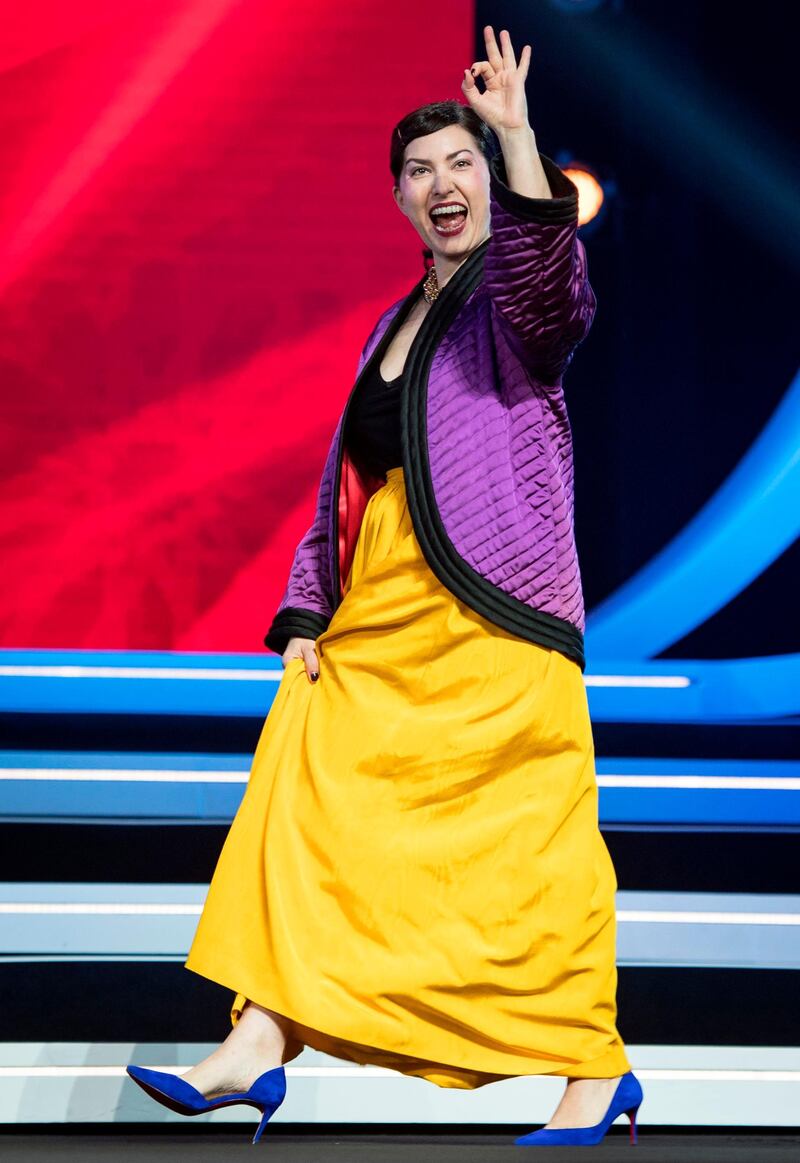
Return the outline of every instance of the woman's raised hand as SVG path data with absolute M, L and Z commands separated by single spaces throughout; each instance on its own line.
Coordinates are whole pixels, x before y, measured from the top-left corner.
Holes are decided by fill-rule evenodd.
M 462 89 L 474 112 L 498 134 L 508 130 L 523 129 L 528 126 L 528 117 L 525 84 L 531 57 L 531 46 L 523 46 L 518 67 L 508 31 L 500 30 L 502 53 L 499 49 L 491 26 L 484 26 L 484 34 L 488 60 L 476 61 L 470 69 L 465 71 Z M 483 77 L 487 90 L 483 93 L 479 92 L 476 81 L 478 75 Z
M 315 682 L 319 677 L 319 666 L 316 653 L 316 640 L 312 638 L 293 637 L 288 640 L 285 652 L 282 656 L 282 662 L 285 669 L 289 662 L 296 658 L 303 659 L 309 680 Z

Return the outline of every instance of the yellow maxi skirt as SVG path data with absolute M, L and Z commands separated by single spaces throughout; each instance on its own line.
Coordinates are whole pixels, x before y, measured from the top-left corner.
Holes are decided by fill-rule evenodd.
M 287 664 L 257 744 L 247 787 L 223 847 L 185 966 L 235 992 L 230 1018 L 235 1025 L 248 998 L 293 1021 L 286 1062 L 306 1045 L 351 1062 L 384 1066 L 446 1087 L 471 1089 L 515 1075 L 615 1077 L 631 1069 L 616 1023 L 615 868 L 599 828 L 593 739 L 581 667 L 561 653 L 523 640 L 492 624 L 452 595 L 429 570 L 413 531 L 400 466 L 368 500 L 342 602 L 316 644 L 320 678 L 311 684 L 301 658 Z

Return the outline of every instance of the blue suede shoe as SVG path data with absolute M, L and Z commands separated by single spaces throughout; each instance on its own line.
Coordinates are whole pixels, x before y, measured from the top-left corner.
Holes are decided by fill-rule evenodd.
M 260 1138 L 271 1116 L 283 1101 L 286 1091 L 286 1079 L 283 1065 L 270 1069 L 256 1079 L 248 1092 L 225 1095 L 210 1101 L 198 1090 L 179 1076 L 129 1064 L 126 1069 L 129 1076 L 149 1095 L 161 1104 L 178 1113 L 190 1116 L 206 1113 L 224 1106 L 240 1103 L 244 1103 L 255 1107 L 262 1112 L 262 1117 L 252 1142 L 256 1143 Z
M 630 1136 L 632 1144 L 637 1142 L 635 1120 L 637 1111 L 643 1099 L 643 1090 L 633 1071 L 628 1071 L 619 1081 L 605 1116 L 598 1124 L 589 1127 L 540 1129 L 525 1135 L 515 1140 L 516 1145 L 552 1146 L 559 1145 L 593 1145 L 600 1142 L 615 1119 L 622 1113 L 628 1114 L 630 1121 Z

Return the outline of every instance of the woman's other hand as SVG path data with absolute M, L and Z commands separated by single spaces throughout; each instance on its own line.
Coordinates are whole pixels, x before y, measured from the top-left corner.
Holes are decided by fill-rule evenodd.
M 296 658 L 302 658 L 305 664 L 306 672 L 310 681 L 317 681 L 319 677 L 319 666 L 316 653 L 316 640 L 312 638 L 291 637 L 282 658 L 284 669 L 290 661 Z
M 498 134 L 510 130 L 525 130 L 528 126 L 528 116 L 525 83 L 531 57 L 531 46 L 523 46 L 518 67 L 508 30 L 500 30 L 502 53 L 498 47 L 492 27 L 487 25 L 483 28 L 488 60 L 476 61 L 470 69 L 465 71 L 462 89 L 474 112 Z M 487 90 L 481 94 L 475 81 L 478 75 L 482 75 Z

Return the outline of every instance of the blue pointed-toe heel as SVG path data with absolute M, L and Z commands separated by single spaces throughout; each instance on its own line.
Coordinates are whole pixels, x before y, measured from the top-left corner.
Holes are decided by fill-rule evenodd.
M 621 1077 L 604 1118 L 594 1126 L 573 1128 L 543 1128 L 525 1135 L 515 1140 L 516 1145 L 548 1146 L 563 1145 L 593 1145 L 600 1142 L 615 1119 L 621 1114 L 626 1113 L 630 1119 L 630 1139 L 633 1144 L 637 1143 L 636 1126 L 636 1114 L 643 1099 L 643 1090 L 633 1071 L 629 1071 Z
M 125 1067 L 129 1076 L 149 1095 L 161 1104 L 178 1113 L 190 1116 L 206 1113 L 224 1106 L 242 1103 L 256 1107 L 263 1115 L 252 1141 L 258 1142 L 270 1118 L 281 1104 L 286 1094 L 286 1080 L 284 1066 L 272 1068 L 258 1077 L 248 1091 L 224 1095 L 217 1099 L 210 1100 L 180 1076 L 133 1065 Z

